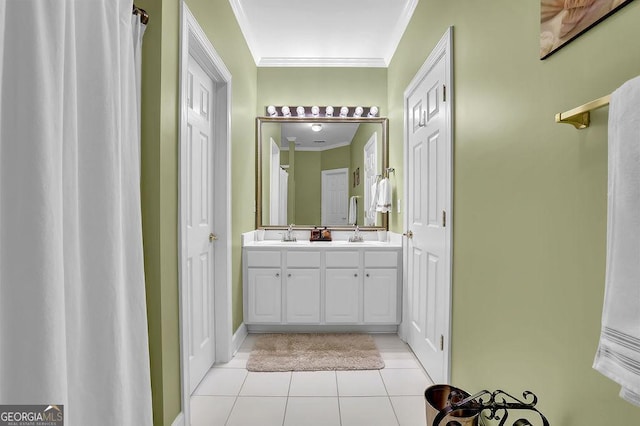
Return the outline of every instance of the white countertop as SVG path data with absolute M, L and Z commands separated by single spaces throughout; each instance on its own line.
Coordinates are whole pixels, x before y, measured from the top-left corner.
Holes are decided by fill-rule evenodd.
M 259 230 L 257 231 L 252 231 L 242 234 L 242 247 L 259 247 L 266 248 L 270 247 L 279 248 L 385 248 L 402 248 L 402 235 L 389 232 L 385 232 L 381 234 L 374 231 L 361 231 L 361 235 L 365 238 L 363 242 L 349 242 L 348 239 L 354 233 L 351 231 L 333 231 L 334 241 L 309 241 L 310 232 L 306 231 L 295 231 L 297 241 L 290 242 L 280 241 L 282 231 L 269 231 Z
M 276 247 L 281 248 L 285 247 L 290 248 L 326 248 L 330 247 L 343 248 L 382 248 L 386 247 L 393 248 L 400 248 L 401 244 L 389 242 L 371 241 L 355 242 L 351 242 L 343 240 L 333 241 L 316 241 L 312 242 L 308 240 L 300 240 L 293 242 L 287 242 L 276 240 L 263 240 L 261 241 L 252 241 L 244 244 L 245 247 Z

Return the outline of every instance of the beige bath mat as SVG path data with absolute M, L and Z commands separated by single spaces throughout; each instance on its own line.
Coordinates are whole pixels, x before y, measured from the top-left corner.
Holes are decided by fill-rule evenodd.
M 247 365 L 247 370 L 252 371 L 272 372 L 277 371 L 309 371 L 332 370 L 371 370 L 384 368 L 384 363 L 372 337 L 365 334 L 342 333 L 320 334 L 312 334 L 292 333 L 290 334 L 268 334 L 259 336 L 251 352 Z

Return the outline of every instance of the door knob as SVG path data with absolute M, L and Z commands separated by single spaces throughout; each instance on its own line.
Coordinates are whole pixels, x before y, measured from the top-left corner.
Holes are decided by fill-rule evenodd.
M 218 239 L 218 238 L 212 231 L 209 235 L 209 241 L 212 242 Z
M 407 238 L 412 239 L 413 237 L 413 232 L 410 230 L 409 230 L 405 233 L 403 233 L 403 236 L 406 236 Z

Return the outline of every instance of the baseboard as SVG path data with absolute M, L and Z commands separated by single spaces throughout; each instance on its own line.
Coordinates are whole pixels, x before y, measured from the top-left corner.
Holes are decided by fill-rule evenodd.
M 185 426 L 185 419 L 183 411 L 182 413 L 181 411 L 172 423 L 171 426 Z
M 248 334 L 248 330 L 244 323 L 242 323 L 235 332 L 232 337 L 232 354 L 235 355 Z
M 337 325 L 292 325 L 270 324 L 254 324 L 246 326 L 247 332 L 254 333 L 347 333 L 389 333 L 398 334 L 398 325 L 349 325 L 345 324 Z

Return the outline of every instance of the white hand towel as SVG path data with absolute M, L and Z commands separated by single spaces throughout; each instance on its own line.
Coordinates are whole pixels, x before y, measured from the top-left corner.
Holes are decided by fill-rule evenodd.
M 375 220 L 378 200 L 379 185 L 378 181 L 375 181 L 372 185 L 370 189 L 371 193 L 371 204 L 368 208 L 367 213 L 369 219 Z
M 357 220 L 357 197 L 355 196 L 351 196 L 353 197 L 350 197 L 349 205 L 348 218 L 348 224 L 351 225 L 355 225 Z
M 383 178 L 379 183 L 378 191 L 377 204 L 376 211 L 381 212 L 387 212 L 391 211 L 391 187 L 390 182 L 388 178 Z
M 640 311 L 640 198 L 640 77 L 636 77 L 623 85 L 612 94 L 609 109 L 607 246 L 605 288 L 601 336 L 593 367 L 622 386 L 621 397 L 630 402 L 640 406 Z

